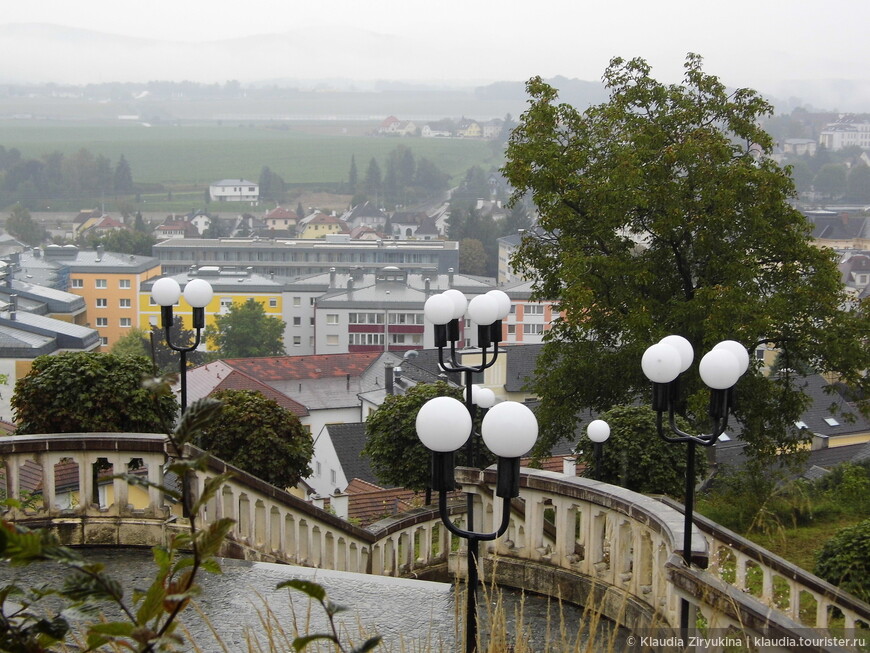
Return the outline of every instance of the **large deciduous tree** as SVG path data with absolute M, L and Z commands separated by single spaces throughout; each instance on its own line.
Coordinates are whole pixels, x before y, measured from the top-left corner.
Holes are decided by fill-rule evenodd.
M 273 401 L 254 391 L 225 390 L 212 394 L 213 398 L 221 401 L 222 407 L 219 417 L 204 429 L 201 436 L 200 446 L 219 458 L 280 488 L 293 487 L 300 479 L 311 475 L 309 464 L 313 454 L 313 443 L 296 416 Z
M 74 352 L 36 358 L 29 373 L 17 381 L 11 402 L 19 434 L 85 432 L 166 432 L 174 422 L 178 406 L 173 395 L 156 395 L 143 386 L 143 380 L 152 373 L 151 363 L 146 357 L 122 356 L 106 353 Z
M 233 304 L 226 314 L 216 316 L 214 324 L 207 327 L 205 331 L 205 338 L 215 346 L 220 356 L 227 358 L 242 358 L 284 355 L 283 333 L 285 324 L 281 319 L 267 315 L 262 305 L 250 297 L 246 302 Z
M 868 310 L 845 294 L 832 252 L 812 246 L 810 224 L 788 203 L 795 191 L 788 175 L 770 156 L 774 142 L 757 124 L 773 108 L 752 89 L 727 90 L 718 79 L 703 72 L 700 56 L 687 56 L 683 84 L 665 85 L 652 78 L 646 61 L 613 59 L 603 76 L 610 100 L 582 111 L 558 101 L 557 90 L 536 77 L 527 83 L 531 103 L 510 139 L 504 173 L 514 188 L 513 202 L 530 195 L 540 214 L 538 228 L 525 236 L 512 263 L 534 281 L 534 298 L 556 300 L 564 316 L 554 323 L 541 356 L 534 386 L 541 398 L 539 455 L 562 437 L 572 437 L 580 408 L 605 409 L 649 395 L 649 382 L 642 376 L 640 362 L 644 349 L 671 332 L 687 337 L 700 354 L 722 339 L 736 339 L 753 352 L 759 345 L 770 345 L 824 373 L 836 374 L 844 382 L 870 390 L 864 371 L 870 368 L 870 350 L 862 340 L 869 334 Z M 737 384 L 736 414 L 752 453 L 762 458 L 795 445 L 799 437 L 794 424 L 808 400 L 791 374 L 766 377 L 754 368 Z M 706 393 L 697 374 L 698 355 L 693 368 L 684 374 L 685 414 L 704 422 Z

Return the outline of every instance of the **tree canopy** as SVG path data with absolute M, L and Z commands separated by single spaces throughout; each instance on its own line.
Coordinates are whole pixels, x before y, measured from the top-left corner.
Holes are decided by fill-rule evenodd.
M 224 390 L 212 394 L 213 398 L 221 401 L 222 407 L 219 418 L 202 430 L 200 446 L 219 458 L 282 489 L 293 486 L 302 478 L 311 475 L 309 464 L 313 454 L 313 442 L 295 415 L 256 391 Z
M 642 376 L 640 361 L 645 348 L 672 332 L 688 338 L 697 353 L 693 367 L 683 375 L 684 413 L 699 422 L 705 421 L 707 394 L 696 371 L 700 355 L 722 339 L 738 340 L 751 352 L 761 344 L 772 346 L 852 385 L 870 389 L 864 370 L 870 369 L 870 349 L 860 343 L 870 333 L 867 309 L 844 292 L 833 253 L 811 245 L 811 225 L 788 202 L 795 192 L 790 177 L 770 156 L 774 141 L 757 124 L 773 108 L 752 89 L 727 90 L 717 78 L 703 72 L 701 57 L 691 54 L 686 58 L 683 84 L 666 85 L 652 78 L 646 61 L 613 59 L 603 76 L 610 100 L 582 111 L 558 100 L 557 90 L 537 77 L 526 83 L 531 102 L 510 139 L 503 172 L 515 190 L 512 202 L 530 197 L 539 212 L 539 226 L 524 237 L 512 263 L 534 281 L 534 298 L 555 300 L 564 316 L 553 324 L 539 362 L 534 389 L 541 398 L 539 455 L 563 437 L 572 437 L 578 412 L 585 407 L 602 411 L 649 394 L 650 383 Z M 796 444 L 800 436 L 794 425 L 808 401 L 791 374 L 765 377 L 756 366 L 736 386 L 736 412 L 751 453 L 763 458 Z
M 156 395 L 143 386 L 143 380 L 152 374 L 151 362 L 146 357 L 118 356 L 108 353 L 69 352 L 56 355 L 36 357 L 29 373 L 16 382 L 11 402 L 17 425 L 16 434 L 87 432 L 148 432 L 165 433 L 174 422 L 178 406 L 173 395 Z
M 214 324 L 207 327 L 204 336 L 217 350 L 220 356 L 227 358 L 240 358 L 285 355 L 283 336 L 285 323 L 278 318 L 267 315 L 262 305 L 251 297 L 243 303 L 234 303 L 226 313 L 215 317 Z
M 441 396 L 450 396 L 462 400 L 461 389 L 453 387 L 442 381 L 431 384 L 417 384 L 401 395 L 389 395 L 378 409 L 369 415 L 365 424 L 367 440 L 362 453 L 370 459 L 373 471 L 382 482 L 397 487 L 403 487 L 417 491 L 430 487 L 430 453 L 417 437 L 415 424 L 418 411 L 430 399 Z

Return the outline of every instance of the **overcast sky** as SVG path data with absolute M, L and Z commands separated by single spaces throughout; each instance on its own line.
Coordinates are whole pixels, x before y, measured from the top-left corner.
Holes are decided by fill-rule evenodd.
M 800 0 L 734 0 L 719 3 L 679 0 L 582 2 L 578 0 L 448 0 L 420 2 L 415 0 L 152 0 L 135 4 L 116 0 L 21 0 L 4 2 L 0 25 L 38 23 L 66 26 L 131 37 L 189 44 L 204 43 L 203 57 L 191 57 L 171 48 L 142 53 L 143 70 L 135 71 L 129 60 L 104 50 L 101 59 L 85 59 L 81 64 L 65 65 L 64 51 L 41 47 L 16 60 L 22 70 L 32 63 L 51 64 L 59 82 L 76 67 L 76 81 L 118 81 L 120 64 L 128 67 L 131 80 L 167 78 L 174 67 L 180 78 L 202 77 L 195 81 L 219 81 L 245 77 L 244 64 L 252 77 L 367 77 L 371 79 L 472 80 L 524 80 L 533 75 L 573 77 L 598 81 L 611 56 L 644 57 L 653 65 L 654 75 L 665 81 L 678 81 L 687 51 L 703 54 L 706 71 L 718 75 L 727 85 L 760 87 L 784 80 L 870 78 L 866 30 L 870 20 L 870 3 L 866 0 L 832 0 L 811 3 Z M 292 33 L 307 55 L 274 62 L 275 70 L 264 70 L 264 59 L 240 60 L 238 69 L 215 70 L 208 43 L 222 39 Z

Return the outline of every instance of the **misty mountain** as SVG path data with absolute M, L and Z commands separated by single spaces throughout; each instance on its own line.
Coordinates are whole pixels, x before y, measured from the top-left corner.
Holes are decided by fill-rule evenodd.
M 46 24 L 13 24 L 0 27 L 0 56 L 7 64 L 0 72 L 0 84 L 88 84 L 112 82 L 146 82 L 151 80 L 190 81 L 207 84 L 237 80 L 246 86 L 279 86 L 314 91 L 338 91 L 412 94 L 447 90 L 472 93 L 478 100 L 501 106 L 522 107 L 526 99 L 523 80 L 470 79 L 461 62 L 479 60 L 507 62 L 514 45 L 506 42 L 504 50 L 481 52 L 477 43 L 435 38 L 423 43 L 407 37 L 383 34 L 363 29 L 296 30 L 259 36 L 200 42 L 135 38 Z M 796 106 L 854 112 L 870 111 L 870 80 L 782 80 L 756 88 L 774 101 L 778 111 L 787 111 Z M 607 98 L 599 82 L 556 77 L 553 81 L 563 100 L 582 106 Z

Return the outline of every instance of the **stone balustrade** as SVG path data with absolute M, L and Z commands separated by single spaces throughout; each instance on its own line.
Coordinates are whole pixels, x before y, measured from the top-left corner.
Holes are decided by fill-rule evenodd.
M 522 470 L 520 498 L 512 500 L 509 528 L 504 537 L 481 545 L 482 578 L 593 608 L 630 629 L 675 628 L 679 621 L 679 599 L 688 599 L 712 627 L 733 625 L 759 632 L 790 633 L 801 627 L 829 628 L 834 610 L 841 612 L 846 628 L 870 623 L 870 607 L 742 538 L 700 517 L 692 538 L 692 567 L 686 567 L 679 549 L 684 537 L 681 506 L 591 480 L 535 470 Z M 26 525 L 51 527 L 69 545 L 152 545 L 164 543 L 171 532 L 185 527 L 188 520 L 160 488 L 180 482 L 164 472 L 166 462 L 174 455 L 165 436 L 152 434 L 65 434 L 0 438 L 0 454 L 6 466 L 0 487 L 22 504 L 6 512 L 6 518 Z M 235 521 L 222 552 L 225 556 L 391 576 L 433 578 L 465 573 L 466 544 L 445 530 L 435 510 L 422 507 L 362 529 L 214 458 L 208 458 L 207 470 L 189 481 L 192 492 L 201 494 L 206 478 L 230 470 L 234 475 L 197 515 L 202 523 L 227 516 Z M 474 494 L 474 521 L 477 531 L 491 531 L 501 518 L 502 501 L 494 496 L 495 470 L 459 469 L 456 475 L 464 491 Z M 113 476 L 124 471 L 148 480 L 147 487 L 132 486 Z M 464 520 L 465 505 L 455 510 L 455 519 Z M 201 453 L 187 444 L 186 455 Z

